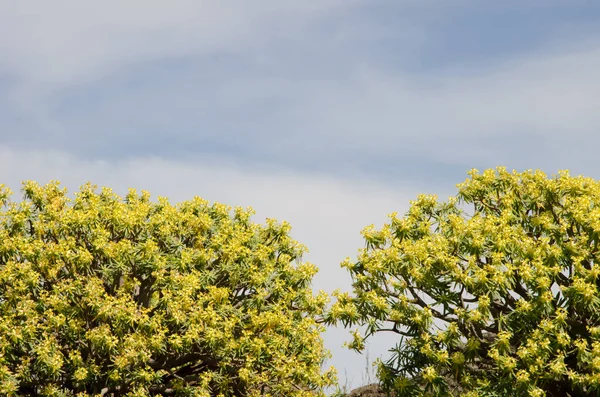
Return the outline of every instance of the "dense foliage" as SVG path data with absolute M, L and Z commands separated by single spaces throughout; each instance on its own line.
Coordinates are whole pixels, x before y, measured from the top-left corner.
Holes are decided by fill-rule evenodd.
M 23 186 L 24 199 L 13 203 L 10 191 L 0 184 L 0 396 L 256 396 L 260 395 L 289 396 L 322 395 L 321 388 L 334 382 L 333 370 L 321 374 L 321 366 L 328 353 L 324 350 L 320 334 L 324 327 L 317 323 L 329 298 L 322 293 L 314 297 L 309 286 L 316 267 L 299 261 L 305 248 L 289 237 L 289 224 L 268 220 L 265 226 L 250 222 L 251 211 L 210 203 L 198 198 L 173 206 L 163 197 L 152 203 L 146 191 L 139 195 L 132 189 L 124 199 L 105 188 L 100 191 L 88 184 L 71 198 L 56 182 L 42 187 L 30 181 Z
M 458 186 L 458 195 L 440 203 L 435 196 L 419 196 L 403 218 L 394 213 L 380 231 L 371 226 L 362 231 L 367 244 L 356 261 L 346 260 L 343 264 L 353 276 L 353 294 L 339 293 L 327 320 L 350 326 L 363 325 L 364 329 L 355 331 L 350 347 L 361 351 L 366 339 L 380 332 L 392 332 L 399 336 L 389 361 L 380 362 L 379 374 L 384 386 L 396 390 L 399 396 L 440 395 L 483 396 L 600 396 L 600 183 L 590 178 L 572 177 L 565 171 L 550 179 L 541 172 L 512 173 L 499 168 L 481 173 L 474 170 L 466 181 Z

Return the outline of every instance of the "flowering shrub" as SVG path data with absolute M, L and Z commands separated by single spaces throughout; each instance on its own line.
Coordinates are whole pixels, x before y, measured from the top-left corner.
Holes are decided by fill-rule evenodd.
M 173 206 L 163 197 L 152 203 L 147 191 L 139 195 L 132 189 L 123 200 L 107 188 L 98 193 L 93 185 L 85 185 L 71 200 L 56 182 L 43 187 L 31 182 L 23 184 L 24 201 L 12 203 L 9 190 L 0 184 L 0 315 L 0 396 L 257 396 L 261 395 L 290 396 L 324 395 L 320 389 L 335 382 L 333 369 L 321 374 L 321 365 L 327 356 L 320 335 L 324 328 L 317 321 L 329 299 L 323 292 L 314 297 L 309 286 L 316 269 L 312 264 L 299 262 L 305 248 L 289 237 L 290 225 L 269 220 L 264 227 L 250 222 L 251 211 L 212 204 L 198 198 Z
M 386 362 L 379 362 L 379 376 L 384 386 L 402 396 L 441 395 L 482 396 L 600 396 L 600 183 L 589 178 L 572 177 L 565 171 L 549 179 L 541 172 L 511 173 L 499 168 L 481 173 L 474 170 L 466 181 L 458 186 L 458 195 L 440 203 L 435 196 L 419 196 L 404 218 L 392 213 L 389 222 L 380 231 L 368 226 L 363 232 L 367 247 L 360 251 L 357 261 L 346 260 L 343 264 L 353 277 L 353 294 L 335 292 L 337 300 L 328 314 L 328 322 L 363 326 L 363 332 L 356 330 L 349 347 L 361 351 L 367 338 L 384 331 L 397 334 L 399 342 Z

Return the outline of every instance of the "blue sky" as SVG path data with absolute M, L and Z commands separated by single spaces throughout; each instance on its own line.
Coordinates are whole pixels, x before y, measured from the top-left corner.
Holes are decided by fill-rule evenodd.
M 312 250 L 306 258 L 322 268 L 314 283 L 316 289 L 348 288 L 348 278 L 337 264 L 362 246 L 359 231 L 369 223 L 380 225 L 391 211 L 405 212 L 411 199 L 421 192 L 453 195 L 454 185 L 465 179 L 467 169 L 502 165 L 516 169 L 539 168 L 551 174 L 562 168 L 600 178 L 597 150 L 600 140 L 600 4 L 596 1 L 372 0 L 258 1 L 118 1 L 88 2 L 56 0 L 52 2 L 0 0 L 0 179 L 16 190 L 23 179 L 59 179 L 72 190 L 88 180 L 124 192 L 127 187 L 143 188 L 177 201 L 197 195 L 234 205 L 255 206 L 258 222 L 269 216 L 292 222 L 295 236 Z M 325 336 L 342 380 L 360 384 L 365 361 L 340 347 L 347 331 L 331 329 Z M 373 341 L 371 357 L 378 357 L 391 341 Z

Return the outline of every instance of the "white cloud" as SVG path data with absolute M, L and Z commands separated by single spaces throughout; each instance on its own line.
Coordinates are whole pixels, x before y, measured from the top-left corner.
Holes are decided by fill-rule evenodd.
M 60 0 L 51 2 L 22 2 L 2 1 L 0 17 L 0 47 L 2 51 L 0 67 L 25 79 L 37 89 L 44 85 L 53 88 L 87 81 L 109 74 L 120 67 L 153 59 L 209 52 L 213 50 L 238 50 L 254 42 L 259 35 L 273 34 L 268 30 L 276 28 L 281 24 L 294 25 L 295 21 L 299 21 L 325 14 L 343 3 L 339 0 L 325 0 L 317 2 L 282 2 L 270 0 L 260 2 L 232 1 L 227 2 L 179 0 L 166 2 L 128 1 L 83 2 L 72 0 Z
M 252 206 L 257 212 L 254 221 L 261 223 L 267 217 L 291 222 L 293 236 L 311 250 L 305 259 L 316 264 L 320 270 L 313 283 L 313 289 L 331 292 L 335 289 L 350 290 L 350 276 L 338 265 L 347 256 L 354 256 L 363 245 L 360 233 L 363 227 L 373 223 L 380 225 L 387 220 L 387 214 L 394 211 L 405 212 L 409 202 L 418 193 L 409 188 L 392 188 L 358 180 L 338 180 L 322 175 L 270 172 L 249 170 L 222 163 L 190 164 L 164 161 L 157 158 L 142 158 L 114 163 L 85 161 L 60 152 L 19 151 L 0 146 L 0 181 L 17 193 L 22 180 L 35 180 L 42 184 L 57 179 L 72 192 L 87 181 L 112 188 L 119 194 L 124 194 L 129 187 L 148 190 L 154 196 L 166 196 L 174 203 L 197 196 L 235 206 Z M 343 341 L 350 339 L 348 331 L 341 329 L 330 329 L 325 336 L 326 344 L 333 354 L 333 359 L 327 364 L 337 366 L 343 384 L 346 374 L 355 386 L 359 386 L 364 370 L 364 358 L 341 347 Z M 391 341 L 379 338 L 371 347 L 371 357 L 376 358 L 391 346 Z
M 524 160 L 519 146 L 529 137 L 539 141 L 538 149 L 546 154 L 544 144 L 560 142 L 565 136 L 596 139 L 600 124 L 598 109 L 600 93 L 595 82 L 600 80 L 600 48 L 588 42 L 586 46 L 575 48 L 549 48 L 517 58 L 510 58 L 493 64 L 471 63 L 433 74 L 384 72 L 375 68 L 367 68 L 353 81 L 346 85 L 318 87 L 303 109 L 308 124 L 319 126 L 315 133 L 321 136 L 329 134 L 330 141 L 343 137 L 339 144 L 352 146 L 368 156 L 402 154 L 404 150 L 422 153 L 430 158 L 449 163 L 470 161 L 475 162 L 504 155 L 504 160 Z M 490 143 L 489 139 L 495 137 L 498 141 Z
M 574 46 L 578 32 L 547 44 L 533 52 L 491 62 L 478 60 L 426 73 L 380 67 L 378 59 L 364 58 L 350 50 L 329 59 L 327 52 L 339 44 L 358 40 L 363 32 L 332 28 L 333 33 L 320 37 L 308 31 L 301 41 L 302 27 L 319 18 L 349 11 L 348 3 L 335 0 L 313 3 L 263 1 L 258 7 L 249 3 L 195 2 L 181 0 L 168 6 L 140 2 L 114 3 L 77 8 L 70 0 L 51 4 L 13 3 L 0 16 L 0 47 L 5 50 L 0 65 L 22 77 L 11 98 L 19 103 L 20 115 L 27 123 L 27 133 L 71 137 L 67 141 L 97 142 L 104 136 L 145 136 L 154 127 L 160 135 L 167 126 L 188 145 L 199 135 L 211 142 L 237 142 L 246 140 L 270 156 L 279 150 L 311 154 L 319 161 L 343 152 L 358 159 L 398 159 L 398 168 L 411 166 L 402 162 L 406 154 L 427 161 L 450 164 L 490 165 L 488 161 L 513 167 L 553 167 L 560 158 L 559 168 L 570 167 L 598 172 L 591 156 L 570 156 L 562 151 L 575 137 L 590 149 L 598 140 L 600 95 L 594 82 L 600 80 L 600 53 L 597 40 L 587 39 Z M 193 68 L 160 82 L 151 73 L 142 82 L 143 89 L 119 89 L 112 75 L 125 71 L 135 75 L 132 65 L 179 56 L 194 58 L 216 49 L 235 53 L 255 68 L 221 71 L 218 65 L 208 81 Z M 322 56 L 322 63 L 309 63 L 309 67 L 340 68 L 340 73 L 315 71 L 313 78 L 304 74 L 304 64 L 294 64 L 268 42 L 294 34 L 291 45 L 311 47 L 307 55 Z M 67 87 L 94 92 L 95 88 L 113 86 L 114 90 L 105 101 L 99 100 L 79 113 L 68 110 L 59 115 L 54 111 Z M 402 28 L 419 46 L 427 42 L 425 28 L 413 22 Z M 403 52 L 411 47 L 402 33 L 394 32 Z M 391 33 L 374 28 L 363 33 L 383 37 Z M 177 139 L 168 142 L 176 152 Z

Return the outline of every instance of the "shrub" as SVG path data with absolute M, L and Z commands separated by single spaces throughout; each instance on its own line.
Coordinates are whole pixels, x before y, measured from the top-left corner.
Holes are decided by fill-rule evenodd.
M 323 328 L 317 321 L 329 299 L 323 292 L 314 297 L 309 286 L 316 267 L 299 261 L 305 248 L 289 237 L 290 225 L 270 220 L 263 226 L 250 222 L 251 210 L 234 209 L 198 198 L 172 206 L 164 197 L 152 203 L 147 191 L 139 195 L 132 189 L 124 199 L 105 188 L 100 192 L 88 183 L 72 199 L 56 182 L 43 187 L 31 181 L 23 186 L 24 197 L 21 202 L 11 202 L 9 190 L 0 184 L 0 320 L 0 395 L 7 396 L 205 396 L 312 395 L 336 380 L 332 369 L 321 374 L 321 365 L 327 355 L 320 336 Z
M 399 336 L 389 360 L 379 365 L 379 376 L 384 386 L 400 395 L 529 396 L 596 396 L 600 393 L 600 183 L 590 178 L 572 177 L 565 171 L 549 179 L 541 172 L 511 172 L 499 168 L 478 173 L 475 169 L 466 181 L 458 186 L 458 195 L 440 203 L 435 196 L 420 196 L 403 218 L 392 213 L 389 223 L 380 230 L 368 226 L 363 233 L 367 245 L 356 261 L 346 260 L 343 264 L 353 277 L 353 295 L 336 292 L 337 300 L 328 314 L 328 321 L 346 326 L 364 325 L 364 332 L 355 331 L 350 347 L 362 351 L 365 339 L 382 332 L 392 332 Z

